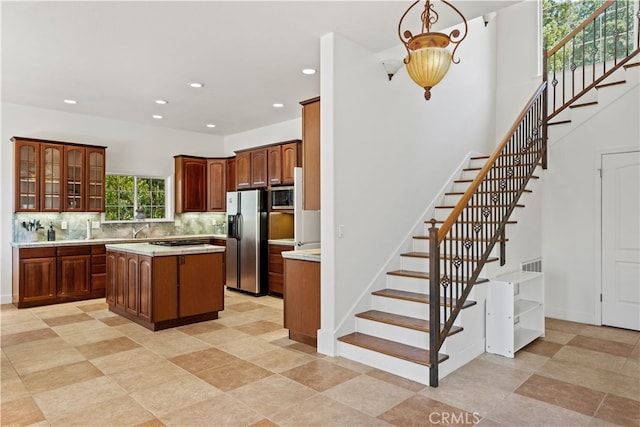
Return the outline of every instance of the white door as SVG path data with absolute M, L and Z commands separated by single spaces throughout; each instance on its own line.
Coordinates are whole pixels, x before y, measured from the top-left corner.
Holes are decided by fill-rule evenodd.
M 602 155 L 602 323 L 606 325 L 636 330 L 640 330 L 640 151 Z

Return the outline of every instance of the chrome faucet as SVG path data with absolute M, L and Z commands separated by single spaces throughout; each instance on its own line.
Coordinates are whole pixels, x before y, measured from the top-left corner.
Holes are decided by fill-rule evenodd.
M 137 236 L 143 229 L 148 228 L 150 229 L 150 227 L 148 223 L 136 230 L 135 226 L 133 226 L 132 231 L 132 236 L 134 239 L 138 237 Z

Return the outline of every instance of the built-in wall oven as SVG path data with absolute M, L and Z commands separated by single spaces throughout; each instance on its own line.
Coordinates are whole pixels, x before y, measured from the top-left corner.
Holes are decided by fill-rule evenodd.
M 294 210 L 294 186 L 284 186 L 282 187 L 272 187 L 270 190 L 270 204 L 271 210 Z

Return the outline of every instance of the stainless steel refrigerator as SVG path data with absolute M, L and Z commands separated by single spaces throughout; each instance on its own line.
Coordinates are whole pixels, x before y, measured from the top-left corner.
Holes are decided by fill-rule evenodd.
M 226 280 L 227 288 L 248 292 L 257 296 L 265 294 L 268 286 L 267 220 L 266 199 L 264 190 L 246 190 L 227 193 L 227 211 L 228 219 L 226 249 Z

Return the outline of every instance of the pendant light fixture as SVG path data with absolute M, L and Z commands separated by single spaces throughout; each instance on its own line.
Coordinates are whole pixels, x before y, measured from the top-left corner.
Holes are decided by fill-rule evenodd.
M 425 89 L 424 98 L 429 101 L 431 94 L 431 88 L 441 81 L 446 74 L 451 63 L 459 64 L 459 59 L 455 60 L 455 53 L 460 43 L 466 37 L 468 29 L 467 21 L 460 11 L 446 0 L 439 0 L 451 8 L 462 18 L 464 25 L 464 31 L 462 35 L 459 29 L 455 29 L 448 34 L 437 32 L 431 32 L 431 27 L 438 22 L 439 16 L 435 9 L 432 1 L 426 0 L 424 8 L 420 16 L 421 20 L 421 32 L 414 36 L 410 30 L 402 31 L 402 22 L 412 8 L 421 2 L 417 0 L 409 7 L 402 16 L 398 25 L 398 35 L 407 50 L 407 55 L 404 61 L 408 73 L 414 82 Z M 452 52 L 447 48 L 450 44 L 454 46 Z

